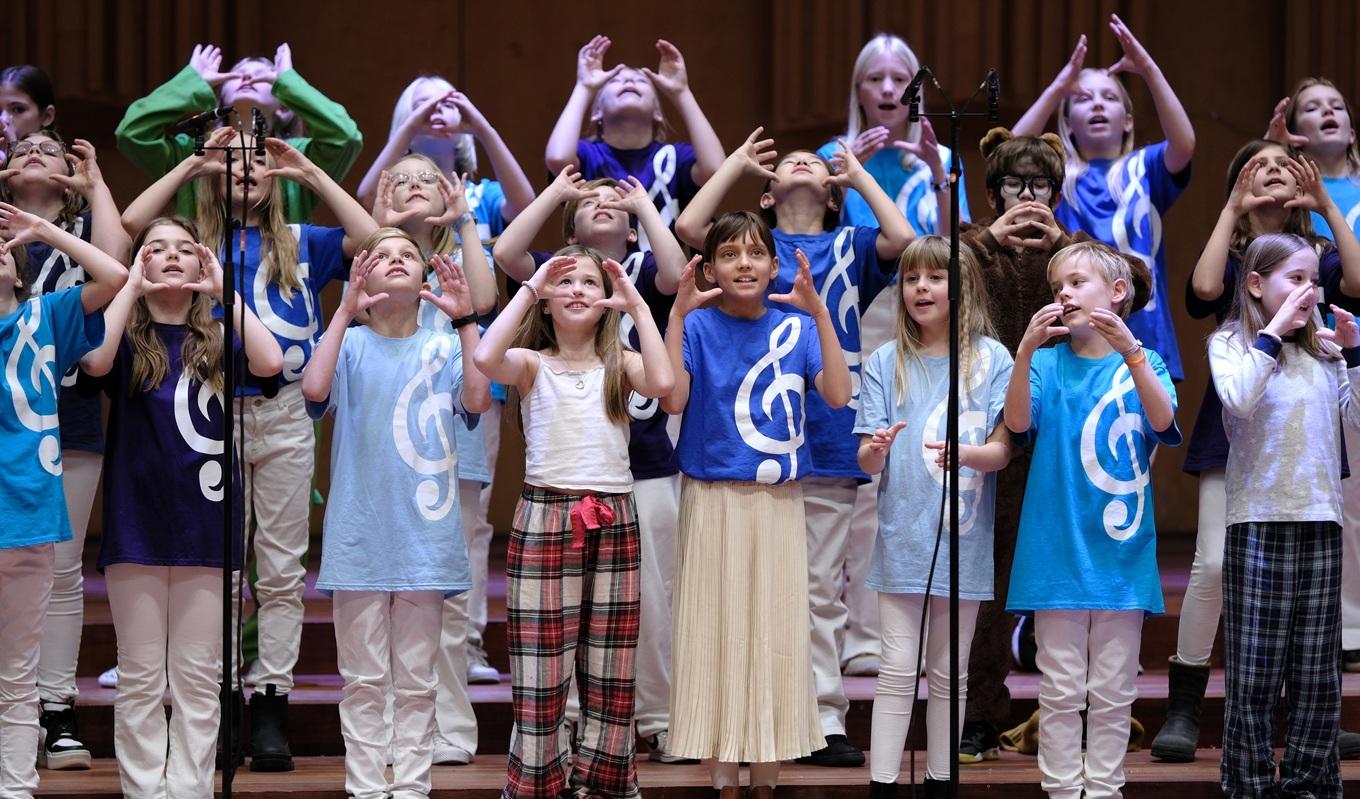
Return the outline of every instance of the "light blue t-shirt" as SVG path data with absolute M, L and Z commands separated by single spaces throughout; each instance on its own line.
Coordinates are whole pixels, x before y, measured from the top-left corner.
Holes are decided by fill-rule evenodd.
M 878 227 L 843 227 L 817 234 L 787 234 L 776 229 L 772 231 L 780 268 L 769 288 L 770 294 L 791 292 L 797 272 L 796 250 L 801 249 L 809 260 L 814 284 L 829 312 L 851 374 L 852 396 L 846 407 L 831 409 L 816 391 L 810 391 L 807 399 L 808 437 L 812 447 L 812 476 L 855 479 L 866 483 L 869 477 L 858 468 L 856 439 L 851 433 L 859 403 L 861 351 L 860 319 L 879 292 L 888 286 L 896 271 L 896 259 L 880 259 L 876 249 L 879 232 Z M 802 310 L 789 305 L 771 303 L 772 307 L 805 316 L 815 341 L 815 327 Z
M 1121 252 L 1136 256 L 1146 263 L 1153 276 L 1152 293 L 1146 305 L 1127 319 L 1127 325 L 1146 347 L 1158 353 L 1165 362 L 1174 381 L 1180 381 L 1184 375 L 1171 313 L 1162 218 L 1188 184 L 1192 172 L 1188 164 L 1179 174 L 1170 174 L 1165 163 L 1166 141 L 1135 150 L 1123 159 L 1093 160 L 1076 181 L 1074 195 L 1064 194 L 1054 211 L 1056 220 L 1070 233 L 1081 231 Z M 1120 164 L 1116 194 L 1110 186 L 1110 170 Z
M 1343 176 L 1345 177 L 1323 177 L 1323 184 L 1353 231 L 1360 230 L 1360 177 Z M 1334 236 L 1330 227 L 1323 216 L 1316 212 L 1310 212 L 1315 234 L 1334 240 Z
M 498 181 L 486 179 L 469 183 L 466 187 L 466 195 L 470 211 L 476 219 L 481 242 L 486 243 L 503 232 L 507 224 L 503 215 L 505 197 L 502 186 Z M 489 243 L 487 249 L 490 254 Z
M 70 540 L 72 536 L 64 497 L 58 403 L 62 376 L 104 340 L 104 321 L 101 311 L 86 316 L 81 302 L 82 286 L 75 286 L 29 299 L 0 320 L 0 356 L 3 360 L 4 378 L 0 383 L 0 550 Z
M 458 479 L 480 482 L 484 485 L 490 484 L 492 477 L 489 470 L 483 433 L 469 428 L 462 415 L 455 415 L 453 422 L 454 434 L 459 455 L 458 466 Z M 418 322 L 421 327 L 431 331 L 448 335 L 458 341 L 461 349 L 461 342 L 447 315 L 435 305 L 422 300 L 419 305 Z M 432 276 L 427 278 L 432 293 L 439 296 L 441 292 L 437 279 Z M 454 259 L 461 265 L 461 250 Z
M 261 236 L 259 227 L 245 228 L 244 300 L 266 328 L 273 333 L 283 352 L 284 364 L 279 380 L 281 386 L 301 379 L 303 370 L 320 338 L 322 330 L 320 293 L 330 281 L 347 277 L 348 267 L 342 249 L 345 230 L 306 224 L 288 226 L 298 241 L 297 260 L 297 275 L 302 287 L 287 298 L 277 282 L 270 279 L 269 270 L 261 268 Z M 227 238 L 240 268 L 240 239 L 234 235 Z M 239 395 L 258 395 L 259 387 L 245 383 L 239 387 Z
M 331 457 L 331 483 L 323 529 L 323 554 L 316 588 L 325 591 L 394 591 L 441 590 L 447 597 L 471 587 L 467 552 L 459 518 L 458 455 L 452 428 L 454 414 L 465 414 L 460 400 L 463 378 L 461 348 L 458 338 L 423 329 L 406 338 L 386 338 L 365 327 L 352 327 L 345 334 L 330 395 L 325 403 L 308 403 L 308 410 L 315 419 L 329 412 L 335 415 Z M 467 419 L 475 428 L 476 414 Z
M 890 341 L 870 355 L 864 365 L 860 407 L 853 434 L 869 436 L 897 422 L 906 422 L 890 449 L 878 489 L 878 532 L 866 582 L 868 588 L 881 592 L 920 594 L 925 592 L 938 530 L 943 537 L 930 594 L 949 595 L 948 523 L 939 516 L 946 474 L 935 462 L 940 451 L 925 448 L 925 442 L 946 441 L 949 357 L 907 358 L 907 396 L 899 403 L 896 381 L 897 344 Z M 969 600 L 993 599 L 993 528 L 996 476 L 961 466 L 959 480 L 960 506 L 960 597 Z M 959 441 L 964 445 L 983 445 L 1000 420 L 1014 360 L 1003 345 L 988 337 L 979 341 L 965 375 L 961 373 Z
M 930 168 L 917 158 L 909 169 L 902 166 L 902 151 L 886 146 L 862 164 L 876 182 L 894 202 L 918 236 L 930 235 L 938 232 L 938 204 L 943 197 L 931 189 L 933 178 Z M 878 227 L 880 224 L 864 197 L 852 188 L 845 192 L 841 221 L 848 225 Z M 960 177 L 960 222 L 971 222 L 962 171 Z M 836 139 L 820 147 L 816 153 L 829 161 L 840 147 Z M 943 145 L 937 145 L 941 160 L 947 173 L 950 167 L 951 150 Z
M 1030 371 L 1033 454 L 1020 522 L 1007 603 L 1008 611 L 1022 613 L 1037 610 L 1140 610 L 1160 614 L 1164 608 L 1157 563 L 1150 457 L 1156 445 L 1178 446 L 1182 436 L 1176 424 L 1157 434 L 1148 422 L 1127 366 L 1117 352 L 1095 360 L 1077 356 L 1065 342 L 1035 352 Z M 1148 360 L 1176 407 L 1176 393 L 1163 360 L 1154 352 L 1146 351 Z
M 682 473 L 705 481 L 754 481 L 773 484 L 809 475 L 811 451 L 805 436 L 806 415 L 803 399 L 823 367 L 816 329 L 809 317 L 770 308 L 758 319 L 738 319 L 716 308 L 699 308 L 685 316 L 682 362 L 691 379 L 690 395 L 683 416 L 676 456 Z

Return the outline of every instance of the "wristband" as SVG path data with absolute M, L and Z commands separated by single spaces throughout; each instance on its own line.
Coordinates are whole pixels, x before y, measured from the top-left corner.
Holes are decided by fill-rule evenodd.
M 452 227 L 455 231 L 459 229 L 470 222 L 475 224 L 476 220 L 475 216 L 470 211 L 466 211 L 456 218 L 453 223 Z
M 1130 348 L 1125 351 L 1121 352 L 1121 354 L 1126 360 L 1137 351 L 1143 348 L 1143 344 L 1140 339 L 1135 339 Z
M 947 177 L 946 179 L 938 182 L 932 182 L 930 185 L 935 193 L 949 191 L 950 183 Z
M 521 285 L 531 293 L 535 304 L 541 302 L 541 298 L 537 289 L 530 283 L 526 282 Z
M 477 314 L 475 312 L 464 316 L 451 319 L 451 324 L 454 330 L 458 330 L 465 326 L 476 322 L 478 318 Z
M 1125 365 L 1131 369 L 1132 368 L 1142 365 L 1147 360 L 1145 351 L 1140 346 L 1137 355 L 1131 358 L 1127 355 L 1124 358 Z

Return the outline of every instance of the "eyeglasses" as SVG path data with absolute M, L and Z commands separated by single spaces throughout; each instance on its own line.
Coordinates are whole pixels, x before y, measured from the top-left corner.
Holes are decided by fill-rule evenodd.
M 405 173 L 394 173 L 390 176 L 395 186 L 406 186 L 414 180 L 420 184 L 426 186 L 432 186 L 437 184 L 439 180 L 439 175 L 428 171 L 422 171 L 413 176 Z
M 54 141 L 47 140 L 39 142 L 22 141 L 16 144 L 10 149 L 10 157 L 21 157 L 26 155 L 36 147 L 44 155 L 60 157 L 64 154 L 64 149 L 60 144 Z
M 1004 197 L 1012 198 L 1018 197 L 1026 188 L 1035 199 L 1047 199 L 1052 195 L 1054 188 L 1054 181 L 1046 176 L 1038 176 L 1024 177 L 1008 175 L 1001 178 L 999 185 L 1000 194 Z

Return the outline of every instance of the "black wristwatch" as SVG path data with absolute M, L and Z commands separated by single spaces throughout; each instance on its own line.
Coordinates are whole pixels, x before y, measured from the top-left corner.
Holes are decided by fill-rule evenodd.
M 478 314 L 473 313 L 457 318 L 451 319 L 451 324 L 454 329 L 457 330 L 469 324 L 477 322 Z

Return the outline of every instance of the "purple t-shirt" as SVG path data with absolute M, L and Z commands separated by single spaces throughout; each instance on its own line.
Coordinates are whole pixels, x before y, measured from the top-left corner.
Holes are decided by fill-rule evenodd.
M 99 453 L 104 452 L 102 401 L 97 397 L 86 397 L 75 389 L 79 370 L 76 365 L 62 377 L 58 403 L 58 414 L 61 430 L 62 449 Z M 87 283 L 87 276 L 81 265 L 65 253 L 42 241 L 36 241 L 26 245 L 27 257 L 26 282 L 32 289 L 33 296 L 51 293 Z M 91 215 L 87 212 L 78 215 L 68 232 L 86 242 L 91 240 Z
M 1197 476 L 1203 470 L 1226 467 L 1229 451 L 1229 445 L 1222 418 L 1223 408 L 1213 382 L 1209 380 L 1206 384 L 1205 393 L 1190 437 L 1183 471 Z M 1229 313 L 1237 288 L 1241 262 L 1229 254 L 1224 270 L 1223 290 L 1219 297 L 1210 301 L 1200 299 L 1193 291 L 1193 275 L 1186 281 L 1185 298 L 1188 313 L 1194 320 L 1213 316 L 1217 324 L 1221 324 Z M 1323 290 L 1324 302 L 1336 304 L 1352 312 L 1360 313 L 1360 300 L 1349 297 L 1341 292 L 1342 271 L 1339 251 L 1328 243 L 1319 260 L 1319 283 Z M 1349 473 L 1343 445 L 1343 475 Z
M 143 565 L 221 567 L 223 548 L 223 403 L 220 395 L 182 372 L 181 353 L 187 326 L 155 324 L 154 329 L 165 345 L 169 363 L 167 374 L 156 389 L 130 391 L 133 357 L 130 342 L 124 336 L 110 373 L 95 382 L 111 398 L 105 462 L 103 473 L 103 532 L 97 566 L 102 573 L 109 564 L 130 563 Z M 240 569 L 243 508 L 237 460 L 237 480 L 232 481 L 234 510 L 233 568 Z M 272 395 L 277 382 L 243 376 L 243 382 L 254 382 L 253 389 Z M 238 371 L 244 366 L 239 338 L 234 349 Z
M 652 198 L 665 224 L 673 229 L 675 221 L 700 187 L 693 180 L 692 171 L 697 159 L 692 146 L 684 142 L 653 142 L 646 147 L 634 150 L 616 149 L 602 141 L 580 140 L 577 147 L 577 156 L 582 176 L 587 181 L 604 178 L 623 181 L 630 175 L 637 178 Z M 650 250 L 644 231 L 639 230 L 639 249 Z
M 629 446 L 630 466 L 634 481 L 671 476 L 679 472 L 672 443 L 667 431 L 668 415 L 661 410 L 659 400 L 643 397 L 635 392 L 630 392 L 628 406 L 631 421 Z M 659 331 L 664 335 L 674 296 L 662 293 L 656 286 L 657 264 L 651 252 L 633 251 L 621 264 L 648 306 Z M 631 317 L 623 315 L 619 330 L 626 346 L 637 352 L 641 346 Z M 531 251 L 536 269 L 551 258 L 553 253 L 545 251 Z

